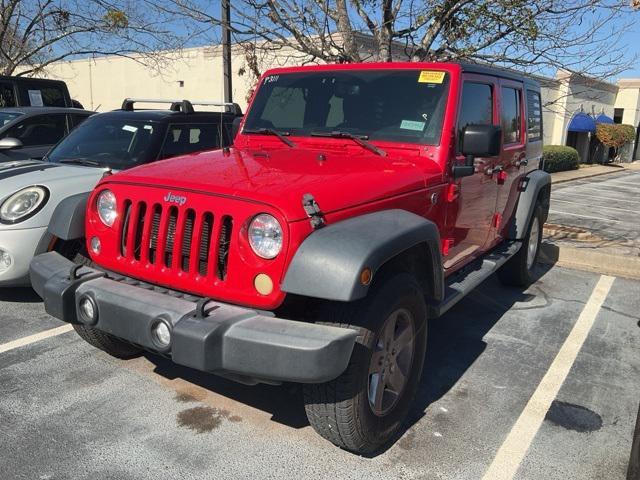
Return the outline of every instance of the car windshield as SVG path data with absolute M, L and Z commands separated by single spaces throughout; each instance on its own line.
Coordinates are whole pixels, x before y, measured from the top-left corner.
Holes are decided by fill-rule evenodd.
M 365 139 L 427 144 L 439 144 L 448 88 L 448 76 L 445 72 L 432 70 L 385 70 L 378 70 L 286 73 L 270 75 L 264 78 L 245 122 L 244 131 L 248 133 L 260 133 L 260 129 L 271 129 L 287 135 L 306 136 L 334 132 L 343 132 Z
M 0 112 L 0 126 L 3 126 L 7 124 L 13 120 L 23 114 L 19 113 L 1 112 Z
M 58 163 L 74 163 L 119 169 L 129 168 L 155 159 L 159 145 L 160 127 L 155 122 L 122 119 L 98 115 L 85 121 L 47 154 L 47 161 Z

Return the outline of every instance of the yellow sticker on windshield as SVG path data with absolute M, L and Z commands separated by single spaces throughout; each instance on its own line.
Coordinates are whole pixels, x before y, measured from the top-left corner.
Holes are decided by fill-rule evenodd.
M 440 71 L 436 71 L 424 70 L 426 71 L 421 71 L 418 80 L 419 83 L 434 83 L 439 84 L 443 83 L 445 76 L 445 72 Z

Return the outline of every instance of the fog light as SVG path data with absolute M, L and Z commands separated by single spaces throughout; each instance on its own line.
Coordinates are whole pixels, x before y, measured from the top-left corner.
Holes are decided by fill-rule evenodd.
M 171 330 L 169 326 L 166 322 L 162 321 L 158 321 L 152 328 L 152 335 L 154 343 L 159 347 L 164 349 L 170 346 L 171 340 Z
M 272 293 L 273 289 L 273 282 L 269 276 L 261 273 L 256 276 L 254 280 L 254 286 L 257 291 L 262 295 L 268 295 Z
M 4 272 L 10 268 L 12 264 L 12 260 L 11 255 L 7 252 L 1 249 L 0 250 L 0 273 Z
M 98 312 L 97 307 L 94 300 L 86 295 L 81 298 L 79 302 L 80 319 L 83 323 L 92 324 L 90 325 L 97 323 L 98 317 Z
M 101 243 L 98 237 L 92 237 L 90 242 L 90 246 L 93 253 L 98 254 L 100 253 L 101 247 Z

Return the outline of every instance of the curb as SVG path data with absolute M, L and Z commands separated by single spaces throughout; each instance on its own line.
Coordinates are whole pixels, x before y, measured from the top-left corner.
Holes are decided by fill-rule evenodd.
M 550 243 L 542 243 L 541 248 L 540 262 L 547 264 L 558 265 L 564 267 L 580 270 L 588 271 L 636 280 L 640 280 L 640 257 L 632 257 L 598 252 L 593 250 L 562 246 Z
M 592 173 L 577 177 L 572 178 L 558 179 L 554 179 L 552 173 L 552 184 L 559 184 L 579 180 L 586 179 L 609 174 L 622 172 L 626 170 L 624 167 L 609 167 L 613 170 L 609 171 L 596 173 Z M 562 172 L 557 172 L 560 173 Z

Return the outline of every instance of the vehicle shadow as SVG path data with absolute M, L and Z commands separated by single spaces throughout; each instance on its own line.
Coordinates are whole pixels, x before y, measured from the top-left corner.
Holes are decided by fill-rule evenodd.
M 34 290 L 30 287 L 11 287 L 7 288 L 0 288 L 0 301 L 8 302 L 21 303 L 35 303 L 42 302 L 42 300 Z
M 395 438 L 382 449 L 368 457 L 374 457 L 385 452 L 410 428 L 425 416 L 430 405 L 452 390 L 466 372 L 483 353 L 487 345 L 483 338 L 514 304 L 532 302 L 537 296 L 526 293 L 523 289 L 503 287 L 493 275 L 444 316 L 429 323 L 428 346 L 421 382 L 417 392 L 416 399 L 405 423 Z M 150 354 L 146 356 L 155 366 L 155 373 L 170 379 L 179 378 L 229 398 L 270 414 L 273 421 L 298 429 L 309 425 L 304 410 L 300 385 L 290 384 L 280 386 L 262 385 L 248 386 L 173 364 L 170 360 Z M 536 279 L 542 278 L 554 265 L 550 262 L 537 266 Z

